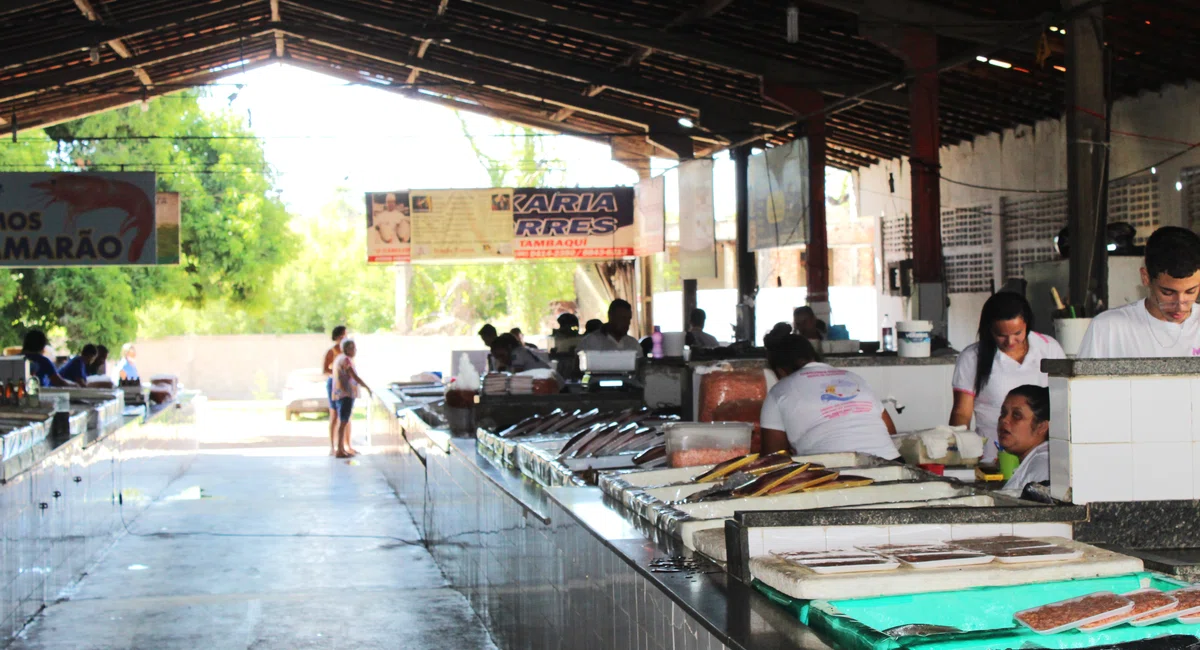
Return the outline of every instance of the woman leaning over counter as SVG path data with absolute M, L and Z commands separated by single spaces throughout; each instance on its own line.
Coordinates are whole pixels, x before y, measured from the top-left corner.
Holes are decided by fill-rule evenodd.
M 1048 386 L 1048 376 L 1040 370 L 1042 359 L 1065 359 L 1064 349 L 1053 338 L 1031 331 L 1034 324 L 1031 306 L 1023 296 L 1010 292 L 999 292 L 988 298 L 982 310 L 978 332 L 979 342 L 969 346 L 959 355 L 952 380 L 953 406 L 949 424 L 953 426 L 968 426 L 974 418 L 977 433 L 986 438 L 983 462 L 996 461 L 998 451 L 997 424 L 1004 401 L 1012 389 L 1025 385 Z
M 890 417 L 863 378 L 854 373 L 819 362 L 812 344 L 801 335 L 769 335 L 765 340 L 768 364 L 780 381 L 770 390 L 763 404 L 760 421 L 762 432 L 762 454 L 767 454 L 792 448 L 800 455 L 845 452 L 862 452 L 890 460 L 900 458 L 891 437 L 896 431 Z

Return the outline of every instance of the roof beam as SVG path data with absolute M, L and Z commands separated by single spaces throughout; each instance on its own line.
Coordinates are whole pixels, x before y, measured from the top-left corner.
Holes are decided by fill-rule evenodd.
M 82 83 L 130 70 L 136 67 L 147 66 L 217 48 L 247 38 L 270 32 L 269 27 L 249 30 L 241 30 L 204 38 L 186 39 L 181 45 L 103 64 L 88 66 L 75 66 L 22 79 L 18 82 L 10 82 L 0 85 L 0 102 L 5 102 L 40 93 L 56 87 Z
M 24 45 L 0 51 L 0 68 L 25 65 L 38 60 L 76 51 L 84 51 L 114 39 L 122 39 L 160 30 L 169 26 L 227 11 L 233 8 L 261 4 L 262 0 L 213 0 L 204 3 L 191 5 L 185 8 L 137 21 L 116 25 L 96 24 L 85 33 L 60 40 L 34 45 Z
M 57 124 L 83 118 L 92 115 L 133 105 L 142 102 L 144 97 L 139 95 L 131 100 L 129 93 L 117 93 L 65 108 L 51 108 L 44 112 L 34 112 L 30 114 L 18 113 L 17 128 L 19 132 L 34 129 L 43 128 Z M 148 89 L 145 93 L 145 97 L 155 97 L 182 92 L 189 88 L 178 86 L 178 82 L 186 81 L 191 83 L 191 87 L 206 85 L 228 75 L 228 71 L 209 72 L 202 71 L 193 74 L 183 75 L 173 78 L 171 84 Z M 245 69 L 250 70 L 272 62 L 268 59 L 247 64 Z M 12 134 L 12 125 L 0 125 L 0 134 Z
M 695 7 L 681 14 L 670 23 L 669 27 L 677 27 L 691 24 L 711 17 L 722 11 L 735 0 L 701 0 Z
M 393 51 L 382 51 L 377 45 L 323 33 L 311 27 L 289 26 L 284 28 L 290 35 L 313 43 L 391 64 L 420 70 L 425 73 L 453 79 L 552 104 L 647 128 L 653 131 L 689 137 L 694 134 L 684 130 L 673 117 L 609 101 L 563 91 L 544 84 L 517 81 L 476 69 L 439 62 L 418 59 Z
M 100 23 L 104 22 L 96 11 L 89 0 L 74 0 L 76 5 L 80 10 L 91 22 Z M 131 52 L 120 38 L 117 38 L 107 41 L 108 46 L 123 59 L 128 59 L 133 57 Z M 132 70 L 134 74 L 144 86 L 148 87 L 154 85 L 148 74 L 139 66 L 135 66 Z
M 276 30 L 274 34 L 275 46 L 275 57 L 281 59 L 285 57 L 286 48 L 285 37 L 283 33 Z M 271 23 L 276 24 L 281 23 L 281 16 L 279 0 L 269 0 L 270 14 Z
M 499 108 L 482 104 L 468 104 L 448 98 L 419 93 L 403 87 L 381 85 L 364 82 L 361 78 L 345 69 L 329 64 L 315 63 L 293 57 L 288 64 L 342 79 L 348 82 L 395 93 L 414 100 L 433 103 L 453 109 L 482 115 L 552 132 L 561 133 L 607 143 L 609 139 L 607 136 L 599 136 L 579 126 L 553 122 L 505 107 Z
M 870 86 L 821 69 L 807 67 L 791 61 L 763 56 L 752 51 L 729 47 L 687 35 L 675 35 L 652 29 L 636 27 L 559 8 L 538 0 L 461 0 L 479 6 L 573 29 L 585 33 L 661 52 L 743 73 L 819 90 L 837 96 L 853 95 Z M 884 89 L 867 95 L 863 100 L 907 108 L 908 102 L 907 94 L 891 89 Z
M 812 3 L 870 18 L 872 22 L 877 22 L 892 28 L 903 26 L 921 27 L 954 39 L 994 46 L 1000 46 L 1033 54 L 1035 47 L 1028 42 L 1010 46 L 1004 43 L 1005 37 L 1011 34 L 1012 23 L 1001 23 L 937 5 L 926 0 L 806 0 Z M 859 28 L 867 36 L 871 28 Z M 1030 20 L 1032 25 L 1040 21 L 1036 18 Z
M 700 113 L 700 124 L 721 131 L 720 122 L 739 124 L 744 128 L 747 123 L 774 126 L 784 123 L 791 115 L 755 104 L 715 97 L 687 89 L 650 81 L 630 73 L 615 72 L 499 43 L 472 35 L 440 30 L 450 41 L 436 46 L 495 60 L 556 76 L 564 77 L 661 102 L 694 109 Z M 288 3 L 303 7 L 333 19 L 352 24 L 357 28 L 364 26 L 399 36 L 416 37 L 428 30 L 428 25 L 391 21 L 372 12 L 341 6 L 334 7 L 318 0 L 283 0 Z M 710 116 L 715 124 L 708 124 Z

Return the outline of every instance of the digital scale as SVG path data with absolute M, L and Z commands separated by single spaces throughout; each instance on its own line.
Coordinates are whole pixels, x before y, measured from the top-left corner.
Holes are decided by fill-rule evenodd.
M 636 352 L 628 351 L 580 351 L 578 355 L 580 369 L 583 373 L 583 384 L 587 392 L 642 392 L 644 387 L 637 377 L 638 356 Z

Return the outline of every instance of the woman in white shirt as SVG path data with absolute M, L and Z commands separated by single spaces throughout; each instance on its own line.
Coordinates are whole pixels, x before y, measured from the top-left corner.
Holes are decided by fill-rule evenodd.
M 760 420 L 762 431 L 762 454 L 767 454 L 791 448 L 800 455 L 845 452 L 862 452 L 890 460 L 899 459 L 899 453 L 891 438 L 895 431 L 894 424 L 864 379 L 854 373 L 818 362 L 818 357 L 810 342 L 799 335 L 770 336 L 766 341 L 768 364 L 780 379 L 764 400 Z
M 983 462 L 994 462 L 998 454 L 997 423 L 1004 400 L 1012 389 L 1025 385 L 1048 386 L 1048 376 L 1041 371 L 1041 360 L 1046 359 L 1062 359 L 1066 356 L 1058 341 L 1033 331 L 1033 315 L 1031 306 L 1022 295 L 1010 292 L 999 292 L 989 298 L 982 309 L 978 333 L 979 342 L 968 346 L 958 357 L 952 381 L 953 407 L 949 422 L 950 426 L 968 426 L 974 417 L 976 432 L 988 440 L 984 450 Z
M 1024 385 L 1011 390 L 1003 404 L 998 422 L 998 435 L 1000 444 L 1004 450 L 1020 458 L 1020 464 L 1001 491 L 1012 496 L 1020 496 L 1026 486 L 1031 483 L 1039 483 L 1050 480 L 1048 440 L 1051 416 L 1049 390 L 1042 386 Z

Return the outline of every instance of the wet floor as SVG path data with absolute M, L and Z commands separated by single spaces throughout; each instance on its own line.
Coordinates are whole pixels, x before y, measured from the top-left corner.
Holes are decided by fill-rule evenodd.
M 255 432 L 241 437 L 227 426 L 212 436 L 186 475 L 170 486 L 170 497 L 157 501 L 128 526 L 135 534 L 124 535 L 59 602 L 46 608 L 9 647 L 23 650 L 80 649 L 356 649 L 470 649 L 494 647 L 463 596 L 449 588 L 429 554 L 418 543 L 411 517 L 367 458 L 354 465 L 324 456 L 321 422 L 282 424 L 281 409 L 236 417 L 239 429 Z M 263 427 L 252 426 L 254 417 L 269 418 Z

